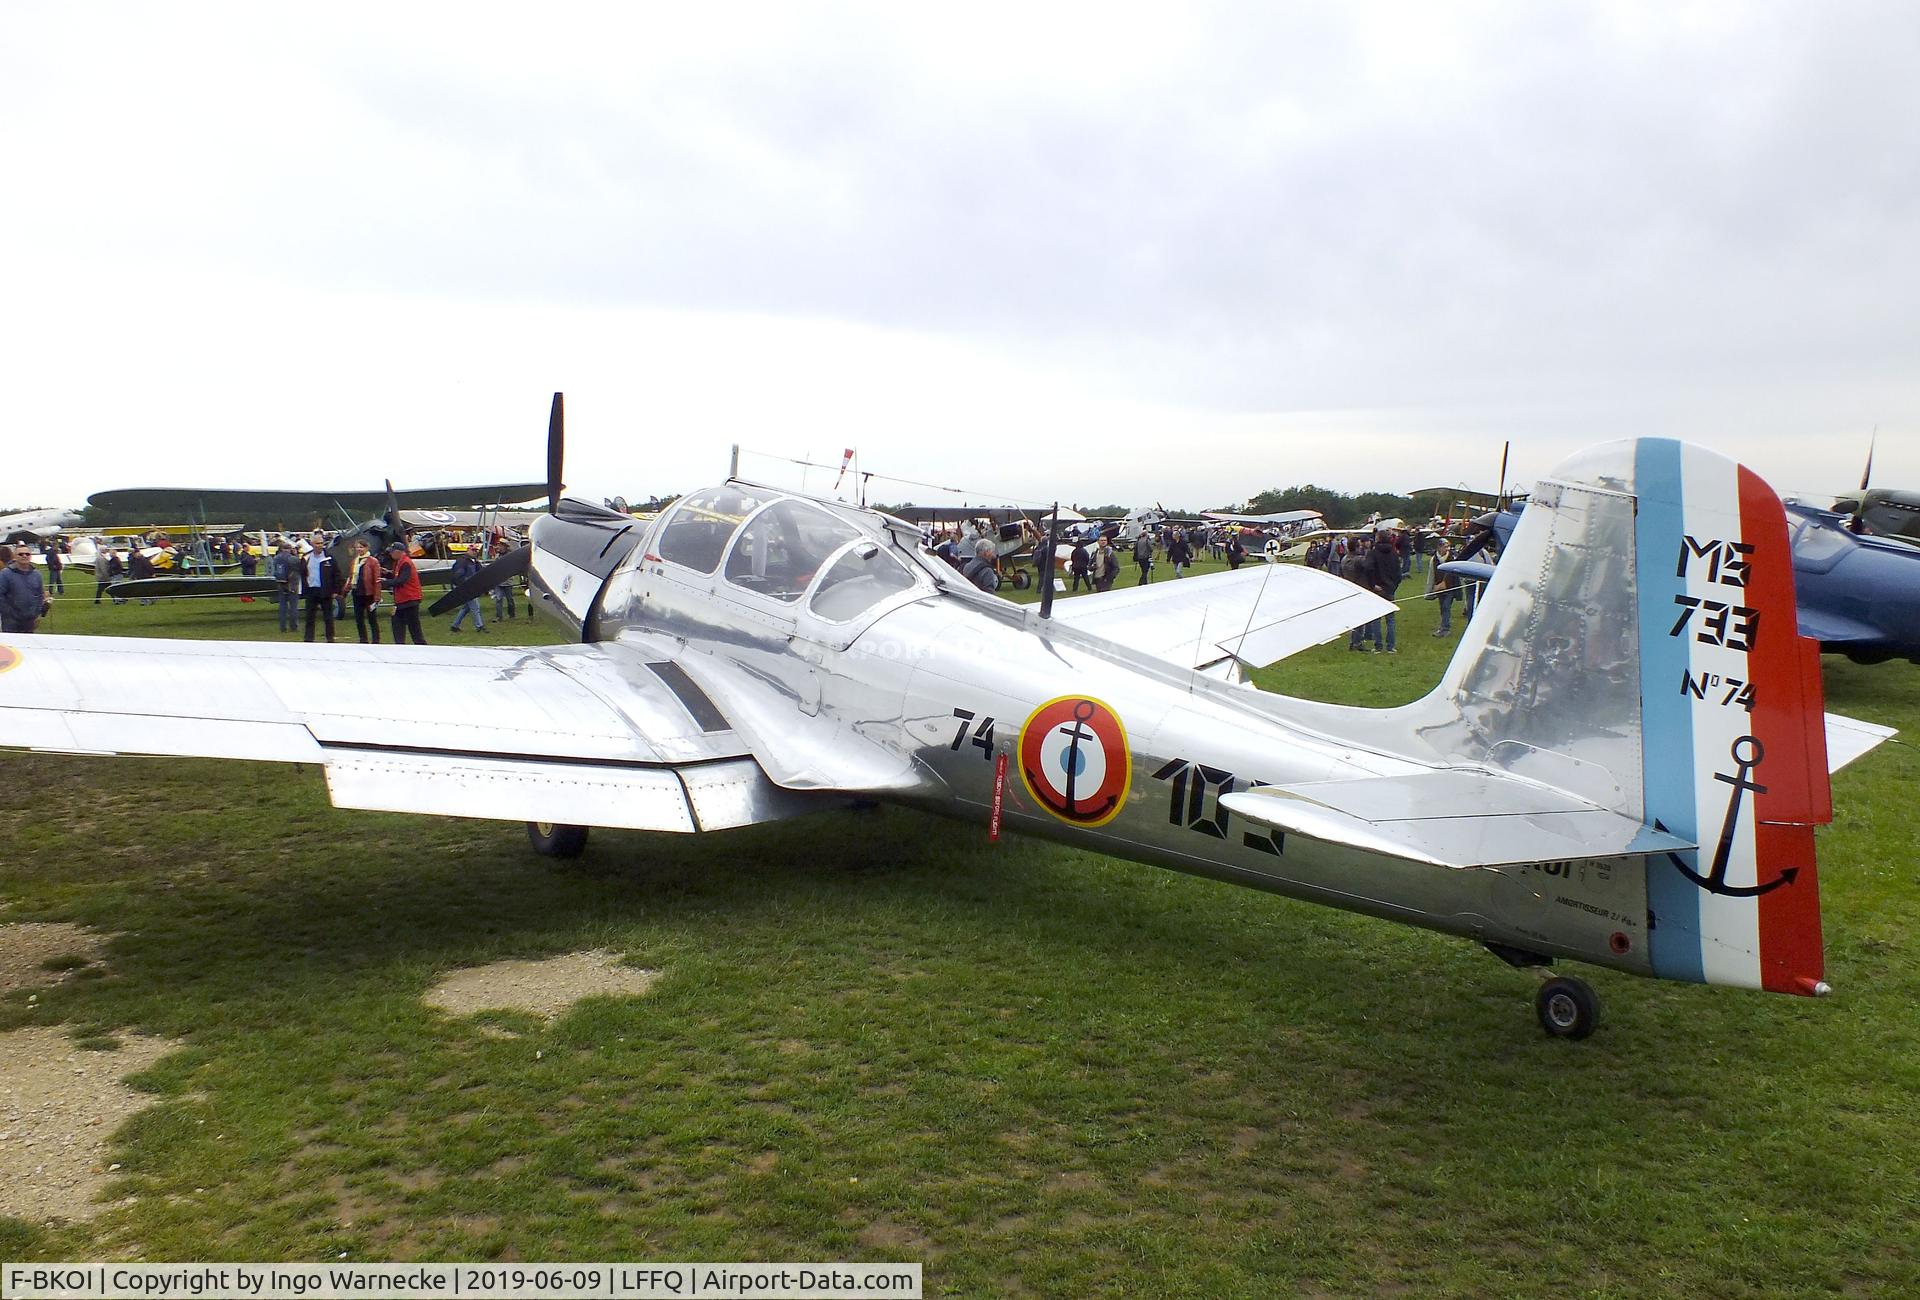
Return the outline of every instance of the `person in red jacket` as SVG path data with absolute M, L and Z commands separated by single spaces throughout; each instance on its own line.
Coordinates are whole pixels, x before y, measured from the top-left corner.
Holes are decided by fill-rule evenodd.
M 355 551 L 348 583 L 359 642 L 380 644 L 377 609 L 382 586 L 382 572 L 380 562 L 371 554 L 368 542 L 364 538 L 354 541 Z
M 392 639 L 395 645 L 404 644 L 409 630 L 414 644 L 426 645 L 419 615 L 419 607 L 422 597 L 422 585 L 405 543 L 396 541 L 388 547 L 392 563 L 389 573 L 395 604 L 391 625 Z

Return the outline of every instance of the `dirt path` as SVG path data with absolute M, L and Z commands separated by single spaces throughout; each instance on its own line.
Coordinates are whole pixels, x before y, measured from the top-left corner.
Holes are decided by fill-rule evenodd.
M 424 995 L 423 1001 L 452 1015 L 463 1016 L 490 1009 L 520 1010 L 552 1020 L 580 999 L 593 996 L 640 996 L 647 992 L 660 973 L 622 964 L 621 954 L 603 950 L 591 950 L 538 961 L 508 961 L 456 971 Z
M 72 970 L 99 961 L 111 936 L 66 923 L 21 922 L 0 926 L 0 994 L 22 989 L 50 985 L 70 976 Z M 49 961 L 69 967 L 58 971 L 46 969 Z
M 111 1177 L 106 1146 L 111 1135 L 125 1119 L 155 1102 L 153 1097 L 125 1087 L 122 1079 L 148 1067 L 176 1045 L 163 1040 L 122 1035 L 118 1051 L 81 1050 L 65 1029 L 37 1025 L 0 1034 L 0 1213 L 34 1221 L 88 1219 L 112 1207 L 95 1199 Z M 62 923 L 25 922 L 0 926 L 0 993 L 45 987 L 74 977 L 75 972 L 99 961 L 112 936 Z

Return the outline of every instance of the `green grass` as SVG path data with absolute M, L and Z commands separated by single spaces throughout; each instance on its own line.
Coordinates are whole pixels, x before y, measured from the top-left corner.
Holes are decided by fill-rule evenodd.
M 12 1259 L 608 1258 L 911 1259 L 926 1263 L 929 1295 L 1897 1296 L 1920 1293 L 1920 871 L 1912 846 L 1915 750 L 1890 744 L 1835 778 L 1836 823 L 1820 837 L 1829 973 L 1837 993 L 1819 1002 L 1581 971 L 1605 999 L 1603 1027 L 1584 1045 L 1548 1040 L 1532 1025 L 1529 979 L 1461 941 L 1214 884 L 892 809 L 691 838 L 597 831 L 583 859 L 564 866 L 533 857 L 518 826 L 332 810 L 313 768 L 1 754 L 1 886 L 9 919 L 70 920 L 118 932 L 102 976 L 0 1000 L 0 1027 L 59 1023 L 95 1048 L 133 1032 L 184 1043 L 138 1080 L 159 1102 L 115 1134 L 113 1194 L 139 1198 L 85 1226 L 0 1222 L 0 1255 Z M 586 1002 L 552 1025 L 501 1015 L 504 1038 L 426 1010 L 418 996 L 452 966 L 607 946 L 666 974 L 645 999 Z M 1452 645 L 1431 639 L 1432 605 L 1410 603 L 1394 658 L 1321 647 L 1261 675 L 1264 686 L 1350 702 L 1395 704 L 1427 689 Z M 169 605 L 94 610 L 69 600 L 48 630 L 274 637 L 270 608 Z M 1827 662 L 1829 708 L 1909 729 L 1920 727 L 1920 669 Z

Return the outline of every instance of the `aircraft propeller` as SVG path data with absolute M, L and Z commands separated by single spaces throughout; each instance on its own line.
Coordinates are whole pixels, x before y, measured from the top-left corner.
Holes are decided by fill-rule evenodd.
M 1846 525 L 1848 531 L 1857 534 L 1865 530 L 1864 515 L 1870 482 L 1872 464 L 1877 436 L 1877 423 L 1870 436 L 1869 450 L 1860 485 L 1860 497 L 1850 518 Z
M 548 514 L 557 514 L 561 493 L 563 488 L 562 475 L 564 456 L 564 410 L 563 393 L 555 392 L 551 405 L 548 442 L 547 484 L 548 490 Z
M 531 570 L 532 544 L 527 543 L 488 562 L 478 573 L 455 585 L 428 607 L 428 613 L 437 617 Z M 547 453 L 548 514 L 605 527 L 606 523 L 595 519 L 574 519 L 561 513 L 563 483 L 564 449 L 564 394 L 555 391 L 550 412 Z
M 531 546 L 525 544 L 486 563 L 478 573 L 455 585 L 427 608 L 430 615 L 441 615 L 527 572 L 531 561 Z
M 385 480 L 387 499 L 387 508 L 385 514 L 388 542 L 403 539 L 404 530 L 397 503 L 397 498 L 390 478 Z

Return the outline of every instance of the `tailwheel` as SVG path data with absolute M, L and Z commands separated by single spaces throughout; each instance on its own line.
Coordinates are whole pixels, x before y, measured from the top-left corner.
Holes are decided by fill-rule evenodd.
M 570 859 L 578 857 L 584 849 L 588 836 L 588 827 L 578 825 L 538 822 L 527 822 L 528 838 L 536 851 L 545 856 Z
M 1581 979 L 1559 975 L 1543 982 L 1536 993 L 1535 1006 L 1540 1023 L 1549 1035 L 1577 1040 L 1587 1038 L 1596 1028 L 1599 1012 L 1599 1001 L 1593 989 Z

